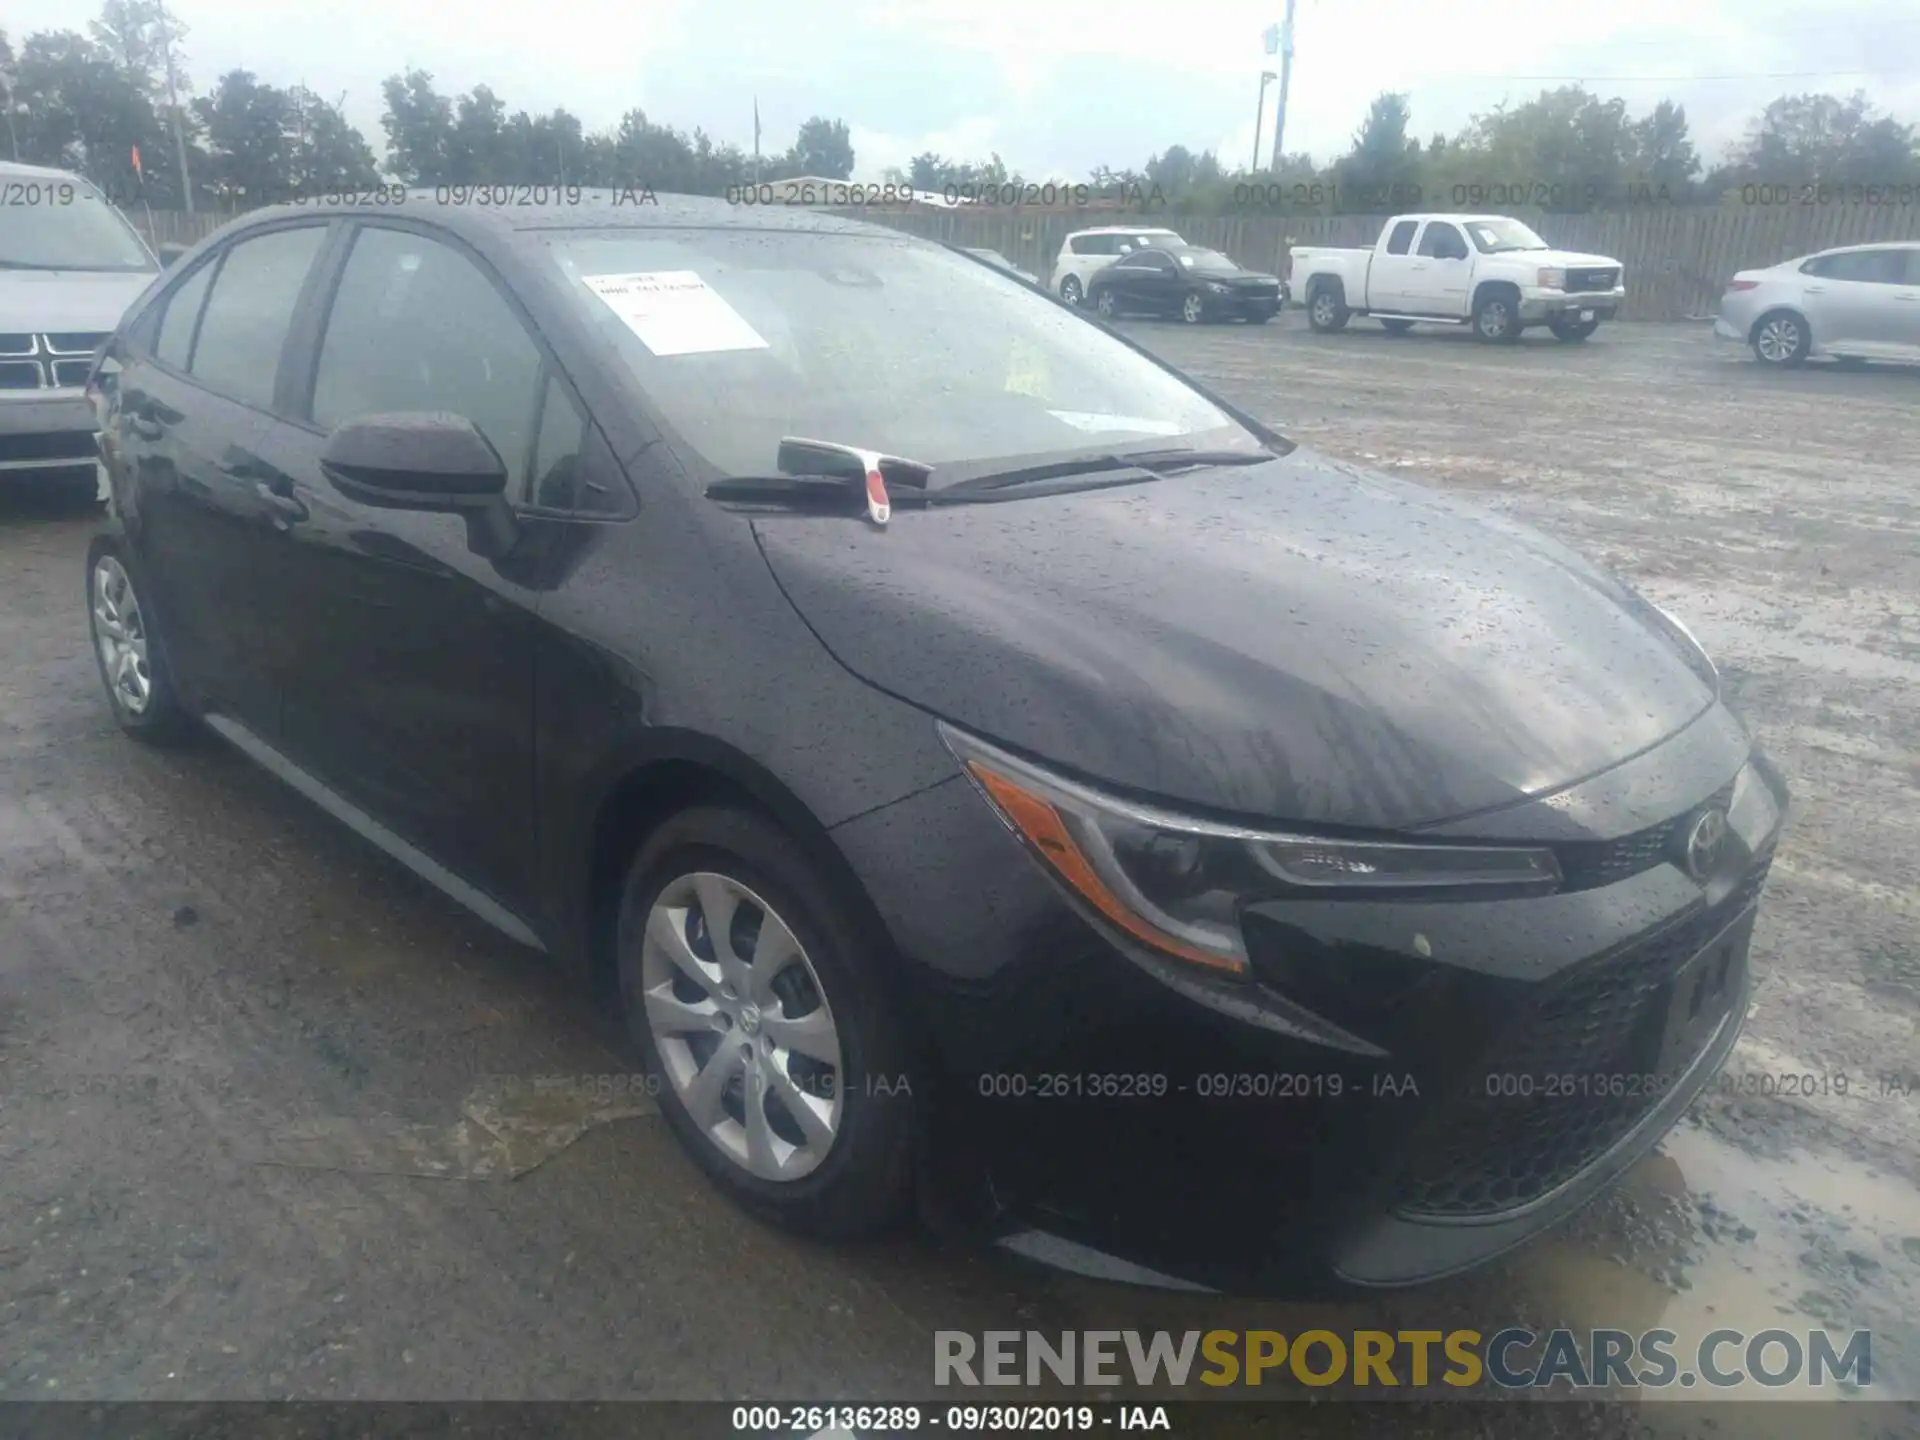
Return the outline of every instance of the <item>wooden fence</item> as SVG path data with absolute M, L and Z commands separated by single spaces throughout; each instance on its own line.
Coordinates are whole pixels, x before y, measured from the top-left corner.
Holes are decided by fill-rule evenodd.
M 1710 206 L 1650 206 L 1574 215 L 1517 212 L 1553 245 L 1615 257 L 1626 266 L 1627 296 L 1624 319 L 1679 320 L 1712 314 L 1731 274 L 1833 246 L 1895 240 L 1920 240 L 1920 204 L 1781 203 Z M 1139 223 L 1175 228 L 1191 242 L 1218 248 L 1248 267 L 1285 274 L 1289 244 L 1365 246 L 1374 242 L 1388 217 L 1352 215 L 1121 216 L 1109 211 L 1002 208 L 947 210 L 874 207 L 847 214 L 951 243 L 996 249 L 1024 268 L 1045 276 L 1067 233 L 1094 224 Z M 233 217 L 229 213 L 133 212 L 128 217 L 157 243 L 193 243 Z

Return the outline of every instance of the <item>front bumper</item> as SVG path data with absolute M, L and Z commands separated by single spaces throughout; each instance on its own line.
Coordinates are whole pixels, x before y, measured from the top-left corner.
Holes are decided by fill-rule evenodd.
M 0 473 L 91 467 L 99 457 L 94 437 L 97 423 L 93 406 L 82 389 L 33 392 L 30 398 L 0 398 Z
M 1035 1257 L 1115 1277 L 1228 1291 L 1300 1294 L 1419 1283 L 1485 1263 L 1583 1205 L 1660 1139 L 1719 1068 L 1738 1035 L 1748 996 L 1747 942 L 1787 798 L 1771 768 L 1755 762 L 1774 801 L 1766 824 L 1748 829 L 1705 887 L 1659 857 L 1620 879 L 1537 898 L 1449 903 L 1302 901 L 1252 907 L 1246 929 L 1260 984 L 1234 985 L 1132 962 L 1070 909 L 965 781 L 955 780 L 834 832 L 902 949 L 931 1067 L 929 1169 L 943 1215 Z M 1675 995 L 1697 961 L 1719 977 L 1692 1029 L 1674 1038 Z M 1675 799 L 1682 814 L 1725 787 L 1722 768 Z
M 1573 313 L 1591 311 L 1595 320 L 1610 320 L 1624 303 L 1625 286 L 1618 286 L 1608 291 L 1573 294 L 1554 291 L 1532 290 L 1523 293 L 1520 309 L 1523 323 L 1543 323 L 1551 319 Z

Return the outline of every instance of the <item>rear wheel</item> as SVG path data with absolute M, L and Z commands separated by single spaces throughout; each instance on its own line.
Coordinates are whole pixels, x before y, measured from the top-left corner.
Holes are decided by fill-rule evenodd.
M 98 669 L 118 726 L 134 738 L 158 742 L 178 739 L 190 729 L 189 719 L 176 700 L 152 609 L 143 596 L 132 562 L 111 541 L 97 540 L 88 557 L 87 592 L 90 631 Z
M 1794 312 L 1781 310 L 1769 313 L 1756 322 L 1749 341 L 1757 360 L 1766 365 L 1782 368 L 1799 366 L 1806 358 L 1811 346 L 1810 332 L 1804 318 Z
M 1350 318 L 1350 312 L 1344 301 L 1343 291 L 1336 285 L 1329 284 L 1316 287 L 1308 298 L 1308 318 L 1310 327 L 1317 333 L 1335 333 L 1345 328 Z
M 1069 275 L 1061 281 L 1059 288 L 1060 297 L 1064 303 L 1076 307 L 1082 306 L 1084 299 L 1084 294 L 1080 280 L 1075 276 Z
M 911 1195 L 914 1117 L 903 1034 L 885 997 L 876 945 L 803 847 L 760 816 L 741 809 L 703 806 L 674 816 L 649 837 L 629 866 L 617 928 L 617 959 L 624 1019 L 658 1083 L 661 1112 L 691 1156 L 731 1198 L 766 1219 L 803 1233 L 843 1238 L 874 1232 L 901 1218 Z
M 1403 335 L 1410 331 L 1414 322 L 1403 319 L 1387 319 L 1380 322 L 1384 330 L 1391 335 Z
M 1104 319 L 1111 320 L 1117 316 L 1117 307 L 1112 289 L 1102 288 L 1096 292 L 1094 300 L 1096 312 Z

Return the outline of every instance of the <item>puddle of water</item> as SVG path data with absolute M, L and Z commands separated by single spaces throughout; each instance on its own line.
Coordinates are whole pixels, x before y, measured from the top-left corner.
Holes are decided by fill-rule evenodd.
M 1524 1252 L 1514 1267 L 1516 1281 L 1556 1323 L 1574 1328 L 1669 1329 L 1679 1337 L 1672 1349 L 1686 1371 L 1706 1334 L 1725 1328 L 1744 1332 L 1828 1330 L 1840 1351 L 1856 1328 L 1871 1332 L 1871 1384 L 1853 1393 L 1832 1379 L 1814 1389 L 1804 1368 L 1795 1383 L 1767 1387 L 1750 1378 L 1736 1387 L 1668 1387 L 1640 1392 L 1643 1414 L 1667 1401 L 1895 1399 L 1913 1401 L 1920 1388 L 1920 1191 L 1839 1157 L 1804 1151 L 1786 1158 L 1758 1159 L 1700 1126 L 1685 1126 L 1623 1180 L 1615 1197 L 1603 1202 L 1607 1226 L 1577 1226 Z M 1743 1346 L 1727 1345 L 1716 1353 L 1721 1370 L 1748 1370 Z M 1776 1346 L 1765 1359 L 1770 1369 L 1782 1366 L 1783 1354 Z

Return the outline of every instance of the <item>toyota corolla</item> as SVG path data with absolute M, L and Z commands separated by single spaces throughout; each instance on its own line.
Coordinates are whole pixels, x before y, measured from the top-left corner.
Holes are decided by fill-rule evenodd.
M 1724 701 L 1714 666 L 1682 624 L 1554 542 L 1447 495 L 1310 452 L 1105 328 L 964 252 L 840 217 L 602 195 L 563 209 L 293 207 L 241 217 L 177 263 L 123 321 L 91 377 L 113 505 L 86 565 L 91 631 L 113 713 L 136 739 L 212 731 L 522 944 L 599 979 L 656 1079 L 664 1118 L 718 1187 L 755 1212 L 815 1234 L 854 1236 L 918 1215 L 1064 1266 L 1152 1281 L 1240 1289 L 1405 1285 L 1484 1262 L 1580 1206 L 1659 1140 L 1722 1063 L 1744 1020 L 1755 909 L 1786 808 L 1786 788 Z

